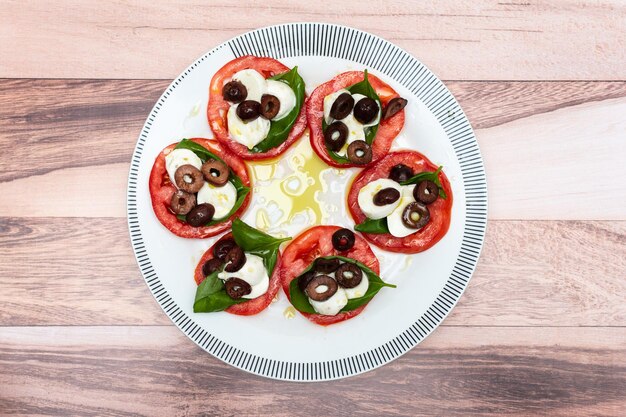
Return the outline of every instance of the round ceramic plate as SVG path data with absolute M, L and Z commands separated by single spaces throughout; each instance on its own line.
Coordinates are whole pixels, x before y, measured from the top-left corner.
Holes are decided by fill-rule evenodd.
M 140 135 L 132 158 L 128 186 L 128 219 L 132 243 L 139 266 L 149 288 L 167 315 L 192 340 L 212 355 L 240 369 L 271 378 L 298 381 L 319 381 L 347 377 L 376 368 L 406 353 L 437 327 L 451 310 L 465 289 L 477 263 L 486 227 L 487 195 L 485 176 L 481 155 L 471 127 L 459 105 L 440 80 L 416 59 L 400 48 L 374 35 L 347 27 L 316 23 L 301 23 L 268 27 L 241 35 L 215 48 L 192 64 L 169 86 L 151 111 Z M 404 129 L 394 142 L 393 149 L 417 149 L 443 168 L 452 184 L 454 199 L 450 229 L 444 238 L 428 251 L 414 255 L 395 254 L 373 247 L 381 265 L 381 278 L 397 285 L 397 289 L 383 288 L 357 318 L 327 327 L 315 325 L 292 310 L 283 292 L 266 310 L 255 316 L 245 317 L 222 313 L 194 314 L 192 308 L 196 288 L 192 272 L 201 255 L 216 239 L 195 240 L 178 238 L 163 227 L 153 214 L 148 187 L 148 177 L 155 158 L 166 145 L 190 137 L 213 137 L 206 118 L 209 84 L 214 73 L 228 61 L 246 54 L 274 57 L 290 67 L 297 66 L 309 93 L 318 85 L 344 71 L 367 69 L 388 83 L 409 101 Z M 339 170 L 327 167 L 312 153 L 306 135 L 277 161 L 249 165 L 253 180 L 253 199 L 242 220 L 271 234 L 293 236 L 314 224 L 334 224 L 352 228 L 354 224 L 346 208 L 347 188 L 359 169 Z

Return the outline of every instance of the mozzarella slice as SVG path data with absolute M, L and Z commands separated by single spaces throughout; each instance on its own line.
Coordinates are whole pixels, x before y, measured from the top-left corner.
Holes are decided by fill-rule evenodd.
M 358 140 L 365 141 L 364 125 L 357 121 L 351 112 L 348 116 L 341 120 L 347 127 L 349 132 L 348 137 L 346 143 L 346 149 L 347 151 L 347 146 L 353 142 Z
M 376 118 L 372 121 L 366 124 L 362 125 L 362 126 L 366 127 L 373 126 L 379 123 L 380 122 L 381 114 L 381 103 L 378 101 L 376 101 L 379 107 L 379 109 Z M 366 96 L 361 94 L 353 94 L 352 96 L 354 99 L 355 104 L 363 98 L 367 97 Z
M 358 203 L 361 210 L 369 219 L 380 219 L 389 216 L 398 206 L 401 202 L 402 198 L 402 186 L 392 179 L 381 178 L 366 185 L 359 191 L 358 198 Z M 375 195 L 384 188 L 394 188 L 400 192 L 401 197 L 394 203 L 382 206 L 375 205 L 373 200 Z
M 324 116 L 326 123 L 329 124 L 334 120 L 330 117 L 330 111 L 335 101 L 341 94 L 345 93 L 349 93 L 349 91 L 345 89 L 342 89 L 330 94 L 324 98 L 323 104 Z
M 363 272 L 363 276 L 361 281 L 356 287 L 352 288 L 344 288 L 344 290 L 348 299 L 352 299 L 356 298 L 363 297 L 367 291 L 369 287 L 369 281 L 367 276 Z
M 245 122 L 237 116 L 236 111 L 239 104 L 230 106 L 227 116 L 229 134 L 233 139 L 251 149 L 267 137 L 270 129 L 270 121 L 262 117 L 258 117 L 251 121 Z
M 251 293 L 243 296 L 242 298 L 251 299 L 257 298 L 267 292 L 269 285 L 269 277 L 262 258 L 256 255 L 246 253 L 246 261 L 241 269 L 235 272 L 229 272 L 223 271 L 218 274 L 218 278 L 219 278 L 225 281 L 233 277 L 239 278 L 250 284 L 252 288 Z
M 207 182 L 205 182 L 197 194 L 197 204 L 208 203 L 215 207 L 214 219 L 222 219 L 229 213 L 236 203 L 237 197 L 237 192 L 235 187 L 230 181 L 221 187 L 217 187 Z
M 266 94 L 270 94 L 276 96 L 280 103 L 279 113 L 271 120 L 280 120 L 291 112 L 296 105 L 296 98 L 295 94 L 289 85 L 281 81 L 271 80 L 267 79 L 266 82 Z
M 188 164 L 200 169 L 202 165 L 202 161 L 193 151 L 186 149 L 173 149 L 169 154 L 165 156 L 166 171 L 167 171 L 169 176 L 172 183 L 176 186 L 175 177 L 175 173 L 180 166 Z
M 409 203 L 414 202 L 413 191 L 415 185 L 407 185 L 402 187 L 402 196 L 399 204 L 396 208 L 387 218 L 387 222 L 389 231 L 393 236 L 401 238 L 416 232 L 418 230 L 406 227 L 402 221 L 402 215 L 403 211 Z
M 344 288 L 339 287 L 336 293 L 328 299 L 322 302 L 313 300 L 310 298 L 308 298 L 309 302 L 316 312 L 323 315 L 328 315 L 332 316 L 338 314 L 343 307 L 347 304 L 348 300 Z
M 252 100 L 260 102 L 262 94 L 264 93 L 266 86 L 266 81 L 264 77 L 260 73 L 255 70 L 251 69 L 247 69 L 238 72 L 233 75 L 232 79 L 240 82 L 246 87 L 247 91 L 247 95 L 246 100 Z

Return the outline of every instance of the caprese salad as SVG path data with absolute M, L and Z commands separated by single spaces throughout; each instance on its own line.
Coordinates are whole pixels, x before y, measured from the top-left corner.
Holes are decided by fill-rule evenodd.
M 239 219 L 234 219 L 232 226 L 232 231 L 221 238 L 203 254 L 195 270 L 194 277 L 197 287 L 193 308 L 196 313 L 224 311 L 239 315 L 254 315 L 265 309 L 276 295 L 280 285 L 278 270 L 281 262 L 279 246 L 292 238 L 275 238 L 248 225 Z
M 250 202 L 250 181 L 247 167 L 240 158 L 225 150 L 221 144 L 214 140 L 196 138 L 185 139 L 178 143 L 169 145 L 157 157 L 150 174 L 149 187 L 153 209 L 157 218 L 165 227 L 178 236 L 186 238 L 205 238 L 219 234 L 230 227 L 232 219 L 241 215 Z
M 308 319 L 314 323 L 325 326 L 356 317 L 383 287 L 396 287 L 384 282 L 379 276 L 379 262 L 365 240 L 348 229 L 332 226 L 316 226 L 305 231 L 292 241 L 284 250 L 279 273 L 284 292 L 294 307 Z
M 306 117 L 303 107 L 305 96 L 305 85 L 295 66 L 292 70 L 273 58 L 244 56 L 228 62 L 215 74 L 211 80 L 207 113 L 210 126 L 217 139 L 244 160 L 256 160 L 273 158 L 281 154 L 302 135 L 306 127 Z
M 390 153 L 373 166 L 362 171 L 353 181 L 348 196 L 348 208 L 356 224 L 355 230 L 362 232 L 367 239 L 378 247 L 392 252 L 417 253 L 430 248 L 445 235 L 449 228 L 453 197 L 449 181 L 440 167 L 436 166 L 420 153 L 413 151 L 398 151 Z
M 310 131 L 311 146 L 321 159 L 331 166 L 347 168 L 356 166 L 364 167 L 382 158 L 389 150 L 393 141 L 404 126 L 404 108 L 407 104 L 407 100 L 403 99 L 387 84 L 366 70 L 345 72 L 316 88 L 307 101 L 307 120 Z

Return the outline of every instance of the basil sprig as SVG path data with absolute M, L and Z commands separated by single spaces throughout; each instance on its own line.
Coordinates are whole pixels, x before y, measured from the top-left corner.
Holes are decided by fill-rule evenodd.
M 250 188 L 244 185 L 241 179 L 230 168 L 229 180 L 235 188 L 237 193 L 237 199 L 231 210 L 224 217 L 217 219 L 213 219 L 204 226 L 205 227 L 220 223 L 228 219 L 240 208 L 244 201 L 246 196 L 249 192 Z M 192 151 L 200 158 L 203 163 L 210 159 L 217 160 L 226 163 L 222 159 L 202 146 L 188 139 L 183 139 L 174 149 L 187 149 Z M 186 222 L 186 215 L 177 215 L 177 218 L 182 221 Z
M 269 277 L 271 277 L 275 267 L 278 255 L 280 244 L 291 239 L 290 237 L 286 238 L 278 239 L 259 231 L 238 219 L 233 220 L 232 233 L 234 240 L 241 249 L 248 254 L 253 254 L 262 258 Z M 197 287 L 193 309 L 195 313 L 204 312 L 211 312 L 222 311 L 233 305 L 248 301 L 248 299 L 233 299 L 226 293 L 223 281 L 218 278 L 218 273 L 223 270 L 223 265 L 219 270 L 214 272 L 206 277 L 204 281 Z
M 439 197 L 440 197 L 446 200 L 447 196 L 439 179 L 438 176 L 442 169 L 442 166 L 439 166 L 435 172 L 422 172 L 417 174 L 409 179 L 405 181 L 400 183 L 402 185 L 406 185 L 417 184 L 422 181 L 427 180 L 434 182 L 438 186 L 439 190 Z
M 297 66 L 287 72 L 272 77 L 269 79 L 284 82 L 292 89 L 296 97 L 296 105 L 287 115 L 280 119 L 275 121 L 271 121 L 270 128 L 267 137 L 251 149 L 250 151 L 254 153 L 262 153 L 278 146 L 284 142 L 288 136 L 292 127 L 299 115 L 304 102 L 305 90 L 305 83 L 298 73 Z
M 375 219 L 366 218 L 362 223 L 355 225 L 354 229 L 359 232 L 373 234 L 382 234 L 389 233 L 387 218 Z M 438 176 L 442 169 L 442 165 L 434 172 L 422 172 L 415 175 L 409 179 L 400 183 L 402 185 L 406 185 L 417 184 L 424 180 L 429 180 L 435 183 L 439 189 L 439 198 L 447 199 L 447 195 L 443 188 Z
M 360 262 L 353 259 L 340 256 L 328 256 L 320 258 L 328 260 L 338 259 L 344 262 L 354 264 L 360 268 L 368 278 L 369 282 L 368 291 L 361 297 L 350 299 L 344 308 L 342 308 L 341 312 L 351 311 L 362 306 L 367 303 L 384 287 L 396 288 L 395 285 L 386 283 L 372 270 Z M 305 293 L 301 291 L 298 285 L 298 278 L 314 268 L 315 261 L 297 277 L 291 281 L 289 286 L 290 300 L 293 306 L 300 312 L 317 314 L 308 299 Z

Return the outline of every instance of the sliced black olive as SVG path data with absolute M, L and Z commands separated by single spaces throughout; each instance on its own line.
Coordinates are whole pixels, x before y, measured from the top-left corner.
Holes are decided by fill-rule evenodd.
M 355 237 L 354 233 L 350 230 L 345 228 L 342 228 L 333 233 L 332 238 L 332 244 L 334 248 L 338 251 L 342 252 L 350 250 L 354 246 L 355 242 Z
M 237 116 L 243 121 L 248 122 L 254 120 L 260 116 L 261 112 L 261 105 L 259 102 L 251 100 L 245 100 L 238 105 L 236 112 Z
M 400 197 L 400 193 L 396 188 L 388 187 L 390 188 L 385 188 L 377 192 L 374 196 L 373 201 L 376 206 L 383 206 L 391 204 L 397 201 Z
M 178 188 L 186 192 L 191 193 L 196 193 L 203 187 L 204 181 L 202 173 L 196 168 L 193 165 L 187 164 L 181 166 L 176 170 L 175 175 L 175 181 Z
M 314 266 L 315 271 L 322 273 L 331 273 L 338 269 L 340 265 L 340 259 L 330 259 L 318 258 L 315 262 L 315 268 Z
M 408 101 L 405 99 L 400 97 L 396 97 L 389 101 L 383 111 L 382 116 L 382 120 L 387 119 L 393 116 L 400 111 L 407 105 Z
M 344 263 L 336 270 L 335 274 L 335 278 L 340 286 L 347 288 L 353 288 L 357 286 L 361 283 L 363 274 L 361 269 L 356 265 L 349 263 Z
M 316 276 L 315 271 L 311 270 L 306 273 L 298 277 L 298 285 L 301 291 L 305 291 L 307 286 L 311 280 Z
M 333 119 L 340 120 L 348 116 L 352 110 L 354 106 L 354 99 L 351 94 L 347 93 L 343 93 L 337 97 L 331 107 L 330 115 Z
M 398 164 L 393 166 L 390 171 L 389 178 L 399 183 L 406 181 L 413 176 L 413 170 L 409 167 L 403 164 Z
M 337 292 L 338 288 L 337 282 L 332 278 L 328 276 L 324 275 L 318 275 L 311 279 L 306 288 L 304 292 L 310 298 L 315 301 L 323 302 L 327 300 L 331 297 Z M 319 287 L 320 292 L 317 291 Z
M 231 238 L 225 238 L 220 240 L 214 245 L 213 249 L 213 253 L 216 258 L 224 262 L 229 251 L 233 248 L 237 246 L 236 242 Z
M 425 204 L 430 204 L 434 202 L 437 198 L 439 193 L 439 187 L 433 181 L 427 180 L 423 180 L 415 186 L 413 191 L 413 195 L 416 200 Z
M 262 116 L 269 120 L 273 118 L 279 113 L 280 107 L 280 101 L 276 96 L 268 94 L 264 94 L 261 98 L 261 108 L 260 112 Z
M 196 203 L 196 196 L 181 190 L 177 190 L 172 196 L 170 203 L 170 207 L 172 211 L 176 214 L 185 215 L 191 211 L 195 207 Z
M 245 100 L 247 96 L 247 89 L 243 83 L 233 80 L 224 85 L 222 92 L 223 98 L 228 101 L 235 103 L 239 103 Z
M 246 295 L 250 294 L 252 290 L 250 284 L 245 281 L 241 279 L 236 277 L 232 277 L 225 281 L 225 289 L 228 295 L 233 299 L 239 299 Z
M 221 161 L 214 159 L 209 159 L 202 165 L 201 170 L 205 180 L 211 184 L 220 187 L 224 185 L 228 180 L 230 172 L 229 168 L 227 164 Z
M 346 142 L 349 133 L 348 128 L 343 122 L 339 121 L 335 121 L 327 127 L 324 133 L 324 138 L 326 146 L 331 150 L 335 152 L 339 151 L 343 147 Z
M 246 261 L 246 256 L 241 247 L 235 246 L 228 252 L 225 258 L 225 264 L 224 270 L 227 272 L 236 272 L 242 268 Z
M 371 146 L 364 141 L 358 140 L 351 143 L 348 147 L 347 152 L 347 156 L 350 162 L 356 164 L 366 164 L 372 161 L 372 151 Z
M 200 227 L 205 225 L 212 220 L 215 212 L 214 206 L 208 203 L 204 203 L 198 205 L 191 210 L 187 216 L 187 223 L 194 227 Z
M 402 216 L 402 221 L 405 226 L 412 229 L 419 229 L 423 227 L 428 223 L 430 216 L 429 210 L 423 203 L 419 202 L 412 202 L 407 205 L 403 211 Z
M 202 269 L 203 274 L 205 277 L 220 269 L 224 263 L 221 259 L 213 258 L 206 261 L 203 266 Z
M 363 124 L 369 123 L 375 120 L 378 113 L 379 109 L 378 103 L 374 100 L 368 97 L 364 97 L 355 104 L 353 113 L 356 120 Z

